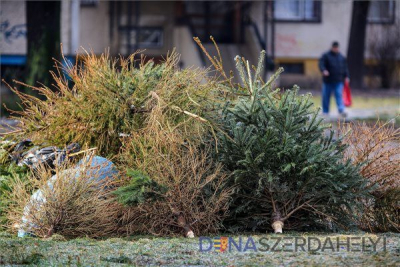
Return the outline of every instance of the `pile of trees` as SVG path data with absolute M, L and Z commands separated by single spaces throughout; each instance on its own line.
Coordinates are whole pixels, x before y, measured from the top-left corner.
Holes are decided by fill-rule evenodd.
M 65 75 L 62 71 L 51 73 L 56 82 L 56 88 L 34 87 L 45 96 L 44 100 L 15 91 L 24 102 L 24 110 L 15 114 L 21 122 L 17 129 L 3 137 L 1 155 L 1 182 L 0 191 L 2 224 L 13 231 L 27 211 L 31 193 L 42 188 L 55 172 L 59 173 L 60 181 L 52 183 L 52 188 L 62 199 L 48 195 L 49 202 L 40 209 L 40 214 L 60 214 L 48 220 L 41 220 L 28 230 L 34 235 L 43 236 L 59 232 L 65 236 L 76 237 L 81 233 L 87 236 L 120 235 L 143 233 L 158 235 L 183 235 L 190 237 L 224 231 L 252 230 L 281 232 L 285 229 L 347 228 L 363 215 L 364 204 L 374 197 L 368 176 L 363 175 L 363 162 L 346 157 L 346 145 L 331 132 L 327 135 L 328 126 L 318 116 L 318 111 L 312 104 L 308 95 L 300 95 L 297 87 L 283 91 L 272 86 L 281 69 L 266 83 L 261 77 L 265 53 L 262 52 L 256 68 L 240 57 L 235 59 L 243 83 L 237 84 L 223 72 L 222 59 L 210 58 L 217 70 L 221 71 L 221 77 L 210 76 L 206 69 L 178 69 L 178 54 L 172 53 L 160 66 L 145 60 L 137 62 L 134 55 L 126 59 L 114 60 L 107 55 L 100 57 L 90 55 L 84 56 L 82 68 L 77 65 L 68 67 Z M 54 146 L 63 147 L 72 142 L 77 142 L 83 147 L 113 161 L 120 172 L 108 185 L 92 185 L 94 177 L 86 177 L 91 185 L 69 186 L 68 181 L 76 179 L 76 174 L 64 170 L 76 167 L 76 161 L 68 161 L 61 169 L 36 172 L 29 170 L 20 171 L 10 158 L 16 142 L 29 138 L 37 146 Z M 107 228 L 95 227 L 77 230 L 76 221 L 81 219 L 83 225 L 92 225 L 89 220 L 98 221 L 105 210 L 109 211 L 107 219 L 101 218 Z M 90 199 L 90 217 L 85 216 L 87 210 L 80 203 Z

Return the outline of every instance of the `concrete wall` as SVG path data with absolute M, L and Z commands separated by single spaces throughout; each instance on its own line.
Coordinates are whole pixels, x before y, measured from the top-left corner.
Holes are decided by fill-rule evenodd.
M 315 58 L 320 57 L 322 53 L 328 49 L 334 40 L 339 41 L 342 52 L 346 53 L 348 44 L 348 39 L 351 20 L 352 1 L 348 0 L 331 0 L 331 1 L 322 1 L 322 19 L 321 23 L 299 23 L 277 22 L 276 27 L 276 37 L 275 41 L 276 47 L 276 57 L 295 58 Z
M 0 7 L 0 50 L 2 54 L 17 55 L 23 55 L 27 53 L 27 39 L 26 32 L 27 34 L 26 23 L 26 5 L 25 1 L 6 1 L 2 0 Z
M 165 55 L 172 50 L 173 46 L 174 18 L 175 20 L 174 11 L 175 2 L 164 2 L 142 1 L 140 4 L 140 11 L 139 24 L 140 26 L 161 27 L 163 30 L 163 45 L 159 48 L 140 48 L 141 50 L 145 49 L 144 54 L 151 55 Z M 124 36 L 118 32 L 117 26 L 114 29 L 114 35 L 117 40 L 110 40 L 114 44 L 113 46 L 112 53 L 116 54 L 120 53 L 125 55 L 129 53 L 124 46 L 122 46 Z M 128 5 L 121 2 L 121 14 L 120 19 L 122 25 L 128 25 L 128 13 L 127 11 Z M 135 22 L 135 4 L 132 2 L 132 22 Z
M 311 22 L 307 23 L 301 22 L 276 22 L 275 27 L 275 56 L 278 58 L 319 58 L 323 52 L 328 49 L 333 40 L 338 41 L 341 45 L 343 53 L 347 53 L 348 40 L 351 18 L 352 0 L 331 0 L 329 1 L 322 1 L 322 22 Z M 257 25 L 264 38 L 264 2 L 254 2 L 252 5 L 250 15 L 252 19 Z M 268 40 L 272 39 L 270 27 L 268 30 Z M 272 13 L 267 15 L 271 17 Z M 270 49 L 268 52 L 271 53 Z
M 84 53 L 82 47 L 88 51 L 92 51 L 96 54 L 101 54 L 107 49 L 111 47 L 114 54 L 125 53 L 119 49 L 119 33 L 117 27 L 114 28 L 114 33 L 113 40 L 110 40 L 110 28 L 109 3 L 105 1 L 99 1 L 96 6 L 80 6 L 79 11 L 79 38 L 78 53 Z M 27 53 L 25 1 L 6 1 L 1 2 L 1 19 L 0 46 L 2 54 L 19 54 L 23 55 Z M 165 55 L 174 48 L 174 2 L 141 2 L 140 7 L 141 11 L 139 24 L 142 26 L 153 26 L 162 27 L 164 31 L 163 42 L 163 46 L 159 49 L 153 49 L 149 48 L 143 53 L 151 55 Z M 72 47 L 71 41 L 73 20 L 71 14 L 72 0 L 61 0 L 61 42 L 63 45 L 63 51 L 65 55 L 75 54 L 77 50 Z M 121 17 L 123 23 L 127 21 L 127 17 L 125 13 Z M 126 12 L 126 9 L 121 12 Z
M 321 80 L 318 64 L 318 60 L 321 55 L 330 48 L 332 41 L 339 41 L 341 52 L 345 55 L 347 55 L 349 37 L 350 33 L 352 9 L 352 0 L 331 0 L 329 1 L 322 1 L 322 11 L 321 22 L 276 22 L 275 27 L 275 62 L 278 66 L 281 63 L 304 63 L 304 75 L 300 74 L 283 74 L 281 81 L 284 84 L 292 84 L 296 83 L 306 87 L 319 87 Z M 370 65 L 374 63 L 370 47 L 371 42 L 381 39 L 385 41 L 388 37 L 384 32 L 400 28 L 400 2 L 396 0 L 395 7 L 395 16 L 396 22 L 393 24 L 367 24 L 366 48 L 365 52 L 366 64 Z M 250 16 L 257 25 L 264 39 L 264 23 L 263 18 L 264 6 L 264 2 L 253 2 Z M 376 80 L 377 77 L 366 77 L 366 84 L 372 87 L 378 86 L 379 82 L 374 81 L 374 86 L 370 80 Z M 268 30 L 268 40 L 272 39 L 270 27 Z M 272 53 L 268 49 L 267 52 Z
M 104 1 L 99 1 L 97 5 L 93 7 L 89 6 L 89 7 L 82 6 L 80 9 L 80 30 L 79 41 L 80 45 L 88 51 L 92 51 L 96 54 L 100 54 L 104 52 L 108 49 L 110 45 L 109 34 L 109 3 Z M 78 52 L 83 53 L 81 50 Z
M 343 51 L 347 51 L 349 30 L 350 30 L 352 2 L 351 0 L 332 0 L 328 1 L 322 1 L 322 22 L 311 22 L 307 23 L 301 22 L 276 22 L 275 27 L 275 56 L 279 58 L 315 58 L 320 57 L 323 52 L 328 49 L 333 39 L 340 43 Z M 252 19 L 257 25 L 264 38 L 264 24 L 263 20 L 264 2 L 254 2 L 250 14 Z M 268 35 L 268 39 L 271 40 L 272 36 Z M 272 31 L 268 29 L 269 35 Z
M 365 55 L 367 59 L 371 59 L 375 56 L 371 53 L 370 44 L 375 41 L 379 40 L 384 40 L 387 38 L 391 38 L 390 33 L 391 32 L 396 31 L 400 34 L 400 1 L 397 0 L 395 3 L 395 23 L 393 24 L 369 24 L 367 28 L 366 37 L 366 46 Z M 400 54 L 399 56 L 399 61 L 400 59 Z
M 305 76 L 309 80 L 313 80 L 319 77 L 318 59 L 324 51 L 328 50 L 333 39 L 339 41 L 343 55 L 347 52 L 352 10 L 352 0 L 331 0 L 322 2 L 322 21 L 317 23 L 287 22 L 276 22 L 275 53 L 277 63 L 284 62 L 292 63 L 303 62 L 305 67 Z M 182 62 L 186 65 L 199 65 L 197 51 L 191 38 L 189 30 L 185 27 L 175 26 L 175 2 L 171 1 L 160 2 L 142 1 L 140 5 L 140 25 L 162 27 L 164 31 L 163 47 L 156 49 L 146 49 L 145 54 L 152 55 L 165 55 L 175 47 L 182 53 Z M 115 26 L 112 41 L 110 37 L 110 16 L 109 3 L 105 1 L 99 1 L 97 5 L 92 7 L 81 6 L 79 10 L 79 28 L 78 45 L 97 54 L 101 54 L 110 47 L 112 54 L 125 53 L 119 44 L 120 36 L 117 28 Z M 25 1 L 16 1 L 2 0 L 1 5 L 1 17 L 0 48 L 2 54 L 18 54 L 23 55 L 27 53 Z M 61 41 L 63 45 L 64 54 L 69 55 L 76 53 L 71 41 L 73 23 L 71 15 L 72 0 L 62 0 L 61 11 Z M 367 48 L 365 52 L 367 60 L 372 57 L 369 48 L 370 41 L 381 37 L 386 28 L 400 28 L 400 2 L 396 0 L 395 15 L 397 21 L 395 25 L 369 24 L 367 30 Z M 257 24 L 261 34 L 264 38 L 264 2 L 252 2 L 250 16 Z M 259 52 L 254 43 L 254 34 L 250 34 L 251 29 L 246 29 L 247 47 L 252 51 L 247 51 L 253 61 L 257 58 Z M 122 22 L 127 21 L 126 8 L 123 9 Z
M 60 22 L 61 28 L 60 37 L 62 45 L 63 53 L 66 55 L 72 54 L 70 41 L 71 35 L 71 26 L 70 28 L 71 22 L 71 13 L 70 15 L 71 9 L 71 1 L 69 0 L 62 0 L 61 5 L 61 24 Z
M 320 57 L 323 52 L 329 49 L 331 44 L 334 40 L 339 42 L 343 54 L 347 54 L 348 43 L 350 32 L 352 8 L 352 0 L 332 0 L 328 1 L 322 1 L 322 21 L 313 23 L 297 22 L 276 22 L 275 51 L 275 57 L 280 58 L 312 59 Z M 396 0 L 395 11 L 395 17 L 397 20 L 395 24 L 368 24 L 367 29 L 367 43 L 372 39 L 376 38 L 385 28 L 391 28 L 400 27 L 400 2 Z M 253 2 L 250 14 L 252 20 L 256 22 L 262 35 L 264 34 L 263 9 L 264 2 Z M 366 50 L 366 58 L 371 57 L 370 53 Z
M 23 55 L 27 53 L 26 26 L 26 6 L 25 1 L 2 1 L 0 10 L 1 16 L 0 48 L 2 54 L 14 54 Z M 109 45 L 109 38 L 108 3 L 100 1 L 97 7 L 81 7 L 80 12 L 80 44 L 88 50 L 92 49 L 96 53 L 102 53 Z M 73 54 L 70 44 L 71 36 L 71 0 L 62 0 L 61 7 L 61 42 L 63 45 L 63 50 L 64 54 Z
M 201 67 L 203 64 L 199 55 L 197 52 L 197 48 L 195 43 L 192 38 L 192 36 L 187 26 L 180 26 L 175 28 L 173 34 L 173 47 L 175 47 L 177 52 L 181 55 L 180 61 L 182 65 L 182 68 L 193 67 Z
M 145 54 L 154 55 L 165 55 L 174 48 L 174 31 L 175 7 L 175 3 L 167 1 L 163 2 L 158 2 L 146 1 L 141 3 L 141 9 L 140 26 L 151 26 L 162 27 L 164 32 L 163 37 L 163 46 L 159 49 L 154 49 L 146 48 Z

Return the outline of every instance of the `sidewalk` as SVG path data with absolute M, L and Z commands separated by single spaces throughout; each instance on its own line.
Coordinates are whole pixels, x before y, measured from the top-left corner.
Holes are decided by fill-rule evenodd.
M 399 115 L 400 115 L 400 106 L 386 106 L 388 107 L 372 108 L 365 109 L 359 108 L 346 108 L 347 118 L 346 116 L 346 121 L 350 121 L 352 120 L 359 119 L 378 118 L 382 116 L 393 118 Z M 338 112 L 336 108 L 330 112 L 328 121 L 335 121 L 339 119 L 340 117 Z

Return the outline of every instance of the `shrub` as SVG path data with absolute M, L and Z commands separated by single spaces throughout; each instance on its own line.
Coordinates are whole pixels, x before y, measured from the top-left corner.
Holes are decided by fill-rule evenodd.
M 96 177 L 96 173 L 102 174 L 91 169 L 91 159 L 81 164 L 79 168 L 68 168 L 69 166 L 64 166 L 56 169 L 56 174 L 54 177 L 50 171 L 40 167 L 34 176 L 28 176 L 28 183 L 18 178 L 12 180 L 11 185 L 13 189 L 11 195 L 13 202 L 8 211 L 8 218 L 12 224 L 21 230 L 39 237 L 48 237 L 55 233 L 67 237 L 75 237 L 82 236 L 97 237 L 110 235 L 117 230 L 120 207 L 115 201 L 110 192 L 114 182 L 110 178 L 101 180 Z M 31 195 L 32 189 L 37 190 Z M 12 231 L 17 230 L 13 226 Z
M 348 145 L 346 152 L 346 158 L 351 160 L 356 165 L 361 165 L 360 174 L 365 178 L 368 183 L 368 187 L 372 188 L 373 199 L 366 199 L 362 200 L 363 208 L 360 218 L 357 222 L 359 228 L 370 231 L 400 231 L 400 129 L 396 128 L 390 123 L 383 123 L 378 121 L 375 125 L 369 126 L 364 123 L 353 123 L 342 125 L 341 132 L 346 133 L 344 143 Z
M 232 229 L 267 229 L 272 226 L 276 232 L 281 232 L 281 227 L 294 228 L 317 226 L 323 224 L 323 220 L 328 220 L 344 227 L 349 220 L 346 211 L 356 207 L 356 199 L 366 193 L 365 182 L 358 173 L 358 169 L 349 162 L 342 163 L 344 147 L 340 140 L 333 140 L 333 131 L 326 137 L 324 132 L 327 128 L 317 116 L 319 111 L 313 107 L 309 95 L 298 95 L 298 87 L 282 92 L 271 90 L 271 84 L 282 69 L 266 83 L 261 82 L 260 75 L 263 64 L 263 52 L 255 73 L 251 73 L 249 63 L 237 57 L 237 67 L 243 82 L 244 90 L 238 100 L 228 104 L 222 115 L 222 123 L 225 134 L 219 134 L 220 139 L 217 156 L 219 160 L 232 175 L 231 184 L 236 187 L 231 208 L 231 215 L 226 224 Z

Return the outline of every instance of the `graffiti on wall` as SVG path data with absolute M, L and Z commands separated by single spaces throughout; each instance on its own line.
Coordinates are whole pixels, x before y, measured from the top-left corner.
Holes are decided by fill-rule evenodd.
M 27 31 L 26 24 L 22 24 L 10 25 L 10 22 L 7 20 L 0 22 L 0 33 L 2 37 L 3 41 L 4 40 L 9 44 L 10 44 L 15 40 L 21 38 L 26 38 Z
M 299 44 L 295 36 L 286 34 L 283 34 L 277 33 L 276 38 L 277 48 L 279 51 L 280 52 L 285 54 L 289 54 L 295 51 L 296 52 L 298 52 L 299 48 Z

